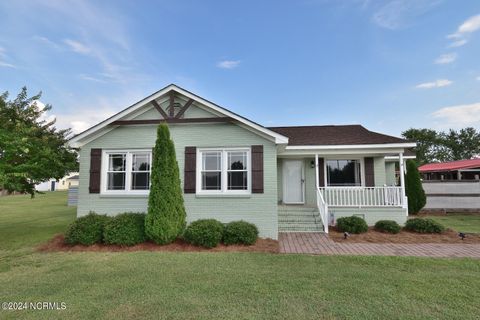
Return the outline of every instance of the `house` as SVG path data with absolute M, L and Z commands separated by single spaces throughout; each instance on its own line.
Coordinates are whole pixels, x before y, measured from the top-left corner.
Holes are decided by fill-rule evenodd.
M 78 186 L 79 182 L 79 176 L 78 172 L 73 172 L 58 180 L 54 179 L 51 179 L 47 181 L 40 183 L 35 186 L 36 191 L 52 191 L 67 190 L 72 186 Z
M 439 163 L 432 163 L 423 165 L 418 168 L 424 180 L 480 180 L 480 159 L 468 159 L 466 160 L 462 160 L 449 162 Z
M 423 178 L 422 185 L 425 191 L 427 198 L 427 202 L 424 211 L 431 211 L 454 212 L 479 212 L 480 204 L 480 159 L 470 159 L 441 163 L 433 163 L 420 166 L 419 170 Z
M 402 174 L 400 186 L 393 185 L 395 171 L 391 161 L 385 162 L 385 156 L 397 155 L 402 171 L 404 167 L 403 152 L 415 144 L 402 139 L 370 131 L 359 125 L 325 126 L 265 127 L 172 84 L 162 89 L 76 136 L 70 140 L 71 146 L 79 149 L 80 160 L 78 216 L 86 215 L 90 211 L 112 215 L 127 211 L 147 211 L 151 153 L 156 137 L 156 126 L 162 122 L 168 123 L 175 146 L 180 171 L 188 222 L 203 218 L 214 218 L 224 222 L 242 219 L 256 224 L 262 237 L 276 238 L 281 231 L 327 231 L 338 217 L 356 215 L 363 217 L 370 225 L 381 219 L 391 219 L 403 224 L 407 218 L 407 204 Z

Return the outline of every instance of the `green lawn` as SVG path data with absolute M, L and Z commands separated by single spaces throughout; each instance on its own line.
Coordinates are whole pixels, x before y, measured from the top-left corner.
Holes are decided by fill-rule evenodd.
M 32 247 L 65 228 L 73 218 L 74 210 L 65 206 L 66 194 L 57 193 L 38 196 L 34 201 L 26 197 L 0 198 L 0 301 L 50 301 L 65 302 L 68 309 L 59 311 L 0 311 L 0 319 L 257 319 L 478 319 L 480 300 L 480 261 L 471 259 L 435 259 L 380 257 L 337 257 L 243 253 L 171 253 L 149 252 L 112 253 L 37 253 Z
M 44 194 L 37 194 L 33 199 L 29 196 L 18 196 L 0 197 L 0 249 L 14 249 L 34 245 L 47 240 L 54 234 L 63 232 L 68 224 L 73 221 L 75 217 L 76 207 L 66 207 L 67 193 L 58 191 Z
M 446 227 L 460 232 L 475 233 L 480 233 L 480 215 L 468 215 L 452 214 L 454 215 L 438 216 L 428 216 L 442 224 Z

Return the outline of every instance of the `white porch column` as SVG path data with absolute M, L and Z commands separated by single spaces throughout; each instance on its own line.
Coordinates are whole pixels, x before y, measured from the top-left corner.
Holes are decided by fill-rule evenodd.
M 319 186 L 319 167 L 318 158 L 318 154 L 315 154 L 315 180 L 316 190 L 318 190 Z
M 400 179 L 402 198 L 404 203 L 404 207 L 408 207 L 408 204 L 406 203 L 406 199 L 408 201 L 406 198 L 405 185 L 405 165 L 403 155 L 403 153 L 399 153 L 399 169 Z M 408 216 L 408 211 L 407 214 Z

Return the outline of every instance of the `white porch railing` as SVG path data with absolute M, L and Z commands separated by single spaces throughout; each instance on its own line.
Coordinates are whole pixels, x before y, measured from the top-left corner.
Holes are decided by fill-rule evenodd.
M 322 194 L 318 188 L 316 191 L 317 195 L 316 196 L 318 212 L 322 222 L 325 234 L 326 233 L 328 233 L 328 227 L 329 223 L 328 218 L 328 206 L 323 197 Z
M 327 206 L 350 207 L 406 207 L 406 199 L 403 195 L 402 187 L 393 187 L 387 186 L 385 187 L 322 187 L 318 188 L 319 192 Z M 317 202 L 319 197 L 317 195 Z

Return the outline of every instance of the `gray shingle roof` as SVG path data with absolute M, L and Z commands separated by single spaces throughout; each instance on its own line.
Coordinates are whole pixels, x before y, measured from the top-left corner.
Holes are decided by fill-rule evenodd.
M 360 125 L 327 125 L 323 126 L 300 126 L 278 127 L 269 127 L 269 129 L 285 136 L 289 138 L 289 145 L 350 145 L 373 144 L 409 143 L 409 141 L 404 139 L 375 132 L 370 131 Z

